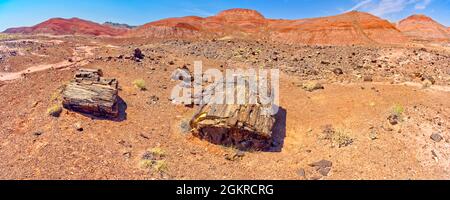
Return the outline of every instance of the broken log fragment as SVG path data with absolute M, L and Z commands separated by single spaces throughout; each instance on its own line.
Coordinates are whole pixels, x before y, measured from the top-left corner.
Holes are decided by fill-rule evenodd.
M 192 130 L 194 136 L 217 145 L 232 147 L 242 150 L 258 150 L 256 151 L 266 150 L 272 146 L 273 138 L 272 132 L 276 121 L 274 116 L 267 112 L 272 105 L 263 105 L 259 103 L 251 104 L 230 104 L 210 103 L 200 107 L 199 111 L 195 114 L 190 123 Z
M 118 82 L 116 79 L 104 78 L 102 76 L 103 74 L 101 70 L 93 69 L 80 69 L 76 73 L 73 81 L 66 85 L 62 92 L 63 104 L 64 108 L 75 111 L 99 117 L 113 118 L 117 118 L 119 114 L 118 101 Z

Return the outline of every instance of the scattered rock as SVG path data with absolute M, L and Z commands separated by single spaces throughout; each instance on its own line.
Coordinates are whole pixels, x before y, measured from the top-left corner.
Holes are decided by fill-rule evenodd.
M 315 168 L 315 169 L 320 175 L 324 176 L 328 176 L 330 172 L 333 165 L 334 164 L 330 161 L 326 160 L 322 160 L 311 164 L 309 164 L 309 166 Z
M 81 122 L 78 122 L 74 124 L 74 126 L 75 130 L 81 132 L 85 130 L 83 128 Z
M 437 142 L 441 142 L 443 139 L 443 138 L 440 134 L 436 133 L 432 134 L 430 137 L 433 141 Z
M 342 75 L 343 74 L 343 70 L 340 68 L 335 68 L 334 70 L 333 68 L 333 73 L 336 75 Z
M 159 101 L 160 100 L 159 97 L 155 96 L 157 95 L 152 95 L 147 102 L 147 104 L 152 105 L 157 104 Z
M 36 136 L 40 136 L 44 133 L 41 131 L 36 131 L 32 133 L 34 134 L 32 135 Z
M 131 152 L 125 152 L 124 151 L 123 156 L 127 159 L 131 158 Z
M 232 154 L 225 154 L 225 159 L 231 161 L 235 161 L 240 160 L 245 156 L 245 152 L 243 151 L 238 150 L 236 151 Z
M 363 78 L 364 82 L 373 82 L 373 77 L 371 76 L 364 76 Z
M 331 167 L 326 167 L 328 168 L 321 168 L 317 171 L 323 176 L 328 176 L 329 172 L 331 171 Z
M 325 65 L 329 65 L 331 63 L 328 61 L 323 60 L 322 62 L 321 60 L 321 64 Z
M 427 81 L 431 83 L 433 86 L 436 82 L 436 81 L 434 77 L 427 75 L 422 75 L 422 79 L 420 80 L 425 81 Z
M 304 177 L 306 177 L 306 173 L 305 169 L 301 168 L 302 169 L 299 169 L 297 173 L 298 175 L 298 176 L 306 178 Z
M 139 48 L 136 48 L 134 51 L 133 56 L 135 60 L 139 60 L 144 59 L 145 56 Z
M 317 169 L 324 168 L 328 168 L 332 167 L 333 163 L 330 161 L 326 160 L 322 160 L 314 163 L 309 164 L 310 167 L 313 167 Z
M 389 122 L 391 125 L 395 125 L 399 124 L 400 118 L 398 115 L 394 114 L 390 115 L 388 118 Z

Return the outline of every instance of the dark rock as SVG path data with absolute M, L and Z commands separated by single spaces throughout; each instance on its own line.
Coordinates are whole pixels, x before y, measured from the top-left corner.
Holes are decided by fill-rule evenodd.
M 40 136 L 44 133 L 41 131 L 36 131 L 32 134 L 35 136 Z
M 154 95 L 153 95 L 148 99 L 150 100 L 146 103 L 150 105 L 157 104 L 159 101 L 160 100 L 159 97 L 158 97 Z
M 325 65 L 329 65 L 331 63 L 328 61 L 321 61 L 321 64 Z
M 343 70 L 340 68 L 335 68 L 333 71 L 334 74 L 337 75 L 342 75 L 343 74 Z
M 430 83 L 434 85 L 436 82 L 435 78 L 431 76 L 427 75 L 422 75 L 422 81 L 427 81 L 425 80 L 430 81 Z
M 144 58 L 145 56 L 139 48 L 137 48 L 134 50 L 133 57 L 137 60 L 145 59 Z
M 325 168 L 321 168 L 317 171 L 323 176 L 328 176 L 329 172 L 331 171 L 331 167 L 327 167 Z
M 373 77 L 371 76 L 364 76 L 363 80 L 365 81 L 363 82 L 373 82 Z
M 398 115 L 394 114 L 393 114 L 389 116 L 388 119 L 390 124 L 393 125 L 397 125 L 399 123 L 400 119 L 400 117 Z
M 333 165 L 334 164 L 330 161 L 326 160 L 321 160 L 321 161 L 310 164 L 309 165 L 310 167 L 314 167 L 316 171 L 322 175 L 323 176 L 328 176 L 329 172 L 330 172 Z
M 436 133 L 432 134 L 430 137 L 433 141 L 437 142 L 441 142 L 443 139 L 443 138 L 440 134 Z
M 81 132 L 85 129 L 81 126 L 83 125 L 79 122 L 77 123 L 75 123 L 74 126 L 75 130 L 79 131 L 80 132 Z
M 309 166 L 319 168 L 328 168 L 333 166 L 331 165 L 333 165 L 331 161 L 326 160 L 322 160 L 314 163 L 309 164 Z
M 298 176 L 302 177 L 306 177 L 306 173 L 305 169 L 301 168 L 302 169 L 299 169 L 297 173 L 298 175 Z

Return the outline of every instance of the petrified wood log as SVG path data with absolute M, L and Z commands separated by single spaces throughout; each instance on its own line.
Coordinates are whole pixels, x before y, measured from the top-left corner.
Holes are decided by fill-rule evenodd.
M 210 142 L 214 144 L 228 146 L 243 150 L 264 150 L 271 147 L 273 139 L 272 130 L 275 124 L 275 118 L 271 114 L 267 114 L 267 108 L 272 105 L 262 105 L 258 103 L 252 104 L 223 104 L 211 103 L 202 106 L 191 121 L 191 128 L 193 128 L 193 135 L 199 138 Z
M 101 70 L 84 69 L 80 69 L 76 74 L 73 81 L 66 85 L 66 86 L 62 93 L 63 101 L 63 106 L 67 109 L 100 117 L 116 118 L 119 114 L 118 103 L 118 81 L 115 79 L 103 78 Z

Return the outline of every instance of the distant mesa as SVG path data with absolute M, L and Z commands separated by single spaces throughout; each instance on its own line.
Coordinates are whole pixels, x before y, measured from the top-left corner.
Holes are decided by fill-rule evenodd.
M 124 29 L 115 28 L 108 26 L 106 26 L 93 22 L 76 18 L 65 19 L 61 18 L 53 18 L 37 25 L 31 27 L 27 27 L 11 28 L 6 30 L 5 33 L 37 34 L 63 35 L 86 35 L 99 36 L 103 35 L 108 36 L 117 36 L 125 34 L 128 31 Z
M 399 22 L 397 27 L 406 35 L 414 39 L 419 40 L 447 41 L 450 41 L 450 35 L 449 28 L 435 21 L 431 18 L 427 16 L 423 15 L 413 15 Z
M 398 44 L 407 43 L 413 40 L 445 40 L 449 39 L 450 30 L 427 16 L 421 15 L 414 15 L 395 24 L 368 13 L 353 11 L 339 15 L 326 17 L 294 20 L 276 19 L 267 19 L 260 13 L 254 10 L 237 8 L 223 11 L 214 16 L 206 17 L 191 16 L 165 19 L 152 22 L 136 27 L 125 24 L 107 22 L 102 25 L 92 22 L 76 18 L 68 19 L 54 18 L 32 27 L 13 28 L 5 31 L 7 33 L 38 34 L 65 35 L 94 35 L 159 38 L 165 39 L 172 38 L 213 38 L 224 37 L 260 39 L 278 41 L 289 43 L 325 45 L 383 44 Z
M 138 26 L 133 26 L 123 23 L 122 23 L 106 22 L 102 24 L 105 26 L 107 26 L 115 28 L 128 29 L 133 29 L 137 27 Z

